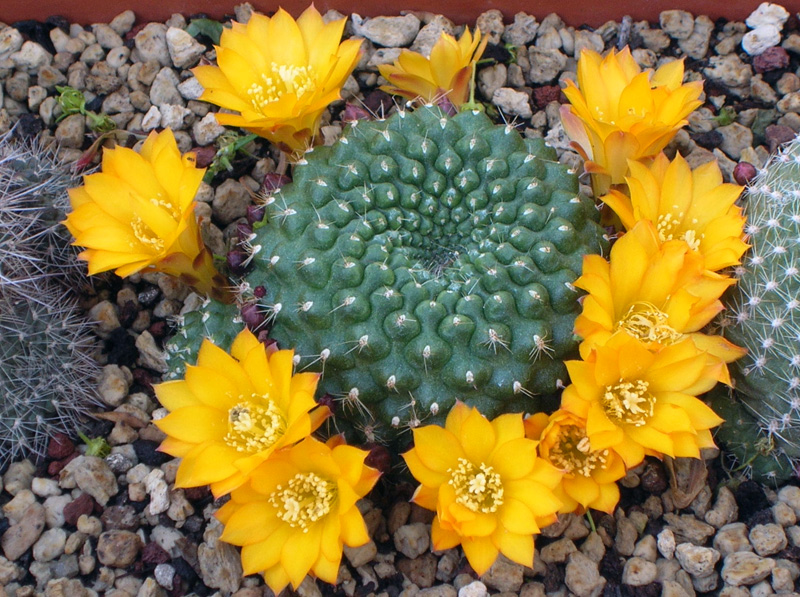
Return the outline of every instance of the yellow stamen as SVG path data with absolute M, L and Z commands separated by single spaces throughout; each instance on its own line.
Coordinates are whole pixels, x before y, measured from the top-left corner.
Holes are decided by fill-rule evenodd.
M 655 342 L 665 345 L 672 344 L 685 336 L 671 327 L 668 323 L 668 315 L 649 303 L 634 303 L 617 325 L 617 330 L 622 329 L 632 336 L 644 342 Z
M 330 512 L 336 497 L 336 485 L 320 477 L 313 472 L 296 474 L 287 484 L 285 488 L 280 484 L 267 500 L 278 510 L 277 516 L 293 528 L 301 528 L 304 533 L 308 532 L 310 524 L 316 522 Z
M 451 476 L 448 482 L 455 490 L 456 496 L 456 501 L 474 512 L 491 513 L 496 512 L 498 507 L 502 505 L 504 492 L 500 475 L 494 471 L 492 467 L 482 463 L 476 466 L 464 458 L 458 458 L 458 465 L 455 470 L 449 468 L 448 472 Z
M 549 456 L 550 462 L 558 468 L 564 470 L 567 474 L 574 473 L 588 478 L 595 469 L 603 467 L 607 461 L 609 450 L 592 451 L 585 429 L 575 425 L 561 426 L 557 443 L 550 448 Z
M 310 65 L 301 66 L 293 65 L 282 65 L 272 62 L 270 66 L 272 72 L 261 74 L 263 84 L 253 83 L 247 91 L 252 105 L 257 110 L 263 113 L 262 109 L 287 94 L 293 94 L 299 98 L 309 90 L 313 90 L 316 86 L 316 74 L 314 68 Z
M 286 428 L 286 422 L 282 413 L 275 403 L 267 398 L 253 394 L 251 400 L 240 402 L 230 409 L 228 415 L 228 432 L 224 439 L 225 443 L 240 452 L 255 453 L 271 448 L 282 436 Z
M 606 387 L 600 402 L 606 414 L 611 421 L 620 424 L 630 424 L 637 427 L 645 425 L 654 412 L 655 398 L 648 390 L 650 384 L 642 379 L 630 382 L 621 381 L 617 384 Z

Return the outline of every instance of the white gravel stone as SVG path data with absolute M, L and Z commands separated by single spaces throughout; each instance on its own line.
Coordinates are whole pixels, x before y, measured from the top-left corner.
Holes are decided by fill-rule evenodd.
M 118 47 L 123 46 L 124 42 L 121 37 L 113 28 L 106 24 L 96 24 L 91 27 L 99 45 L 103 48 L 107 50 Z
M 204 90 L 202 86 L 196 78 L 197 77 L 191 77 L 178 84 L 177 89 L 182 97 L 187 100 L 198 100 L 201 96 Z
M 418 522 L 401 526 L 394 534 L 393 538 L 394 544 L 397 550 L 410 559 L 414 559 L 426 552 L 430 545 L 430 534 L 429 527 L 422 523 Z
M 189 68 L 197 64 L 205 51 L 205 46 L 201 44 L 185 30 L 175 27 L 170 27 L 166 33 L 166 41 L 170 57 L 175 67 L 181 69 Z
M 148 132 L 156 129 L 160 127 L 162 114 L 158 106 L 152 105 L 142 119 L 141 126 L 143 131 Z
M 14 496 L 19 492 L 23 490 L 30 490 L 32 481 L 34 475 L 35 469 L 34 465 L 28 460 L 15 462 L 10 464 L 8 469 L 3 476 L 3 483 L 6 492 Z
M 113 18 L 109 25 L 112 29 L 121 36 L 127 34 L 132 29 L 136 19 L 135 13 L 131 10 L 127 10 Z
M 524 12 L 520 12 L 515 14 L 513 23 L 505 27 L 503 34 L 503 41 L 510 44 L 518 47 L 530 44 L 535 38 L 539 25 L 535 16 L 531 16 Z
M 351 17 L 352 26 L 354 34 L 365 38 L 380 46 L 387 47 L 401 47 L 408 46 L 413 42 L 419 31 L 421 25 L 419 18 L 412 14 L 391 17 L 385 16 L 364 19 L 359 15 L 354 13 Z
M 782 526 L 770 522 L 769 524 L 755 525 L 751 530 L 749 534 L 749 539 L 756 553 L 761 556 L 767 556 L 775 554 L 784 549 L 788 544 L 788 540 Z
M 492 101 L 504 114 L 515 116 L 519 116 L 522 118 L 530 118 L 532 114 L 529 95 L 525 92 L 506 87 L 502 87 L 494 92 L 492 97 Z
M 170 104 L 165 104 L 160 106 L 161 116 L 161 128 L 171 128 L 174 132 L 184 128 L 185 119 L 191 114 L 191 111 L 182 105 Z
M 764 579 L 770 575 L 775 566 L 775 560 L 768 558 L 763 558 L 751 552 L 738 552 L 727 556 L 724 560 L 724 564 L 721 572 L 722 578 L 726 583 L 734 586 L 747 585 L 752 585 Z
M 748 17 L 745 21 L 748 27 L 755 29 L 764 25 L 771 25 L 776 26 L 780 30 L 791 15 L 782 5 L 766 2 L 762 2 Z
M 51 64 L 52 59 L 52 55 L 39 44 L 31 41 L 25 41 L 19 51 L 11 54 L 10 58 L 17 70 L 24 71 L 34 75 L 41 67 Z
M 486 585 L 482 582 L 477 580 L 460 588 L 458 592 L 458 597 L 488 597 L 488 591 Z
M 218 124 L 214 113 L 209 112 L 205 117 L 195 123 L 192 127 L 192 133 L 198 146 L 203 146 L 212 144 L 217 138 L 225 132 L 225 128 Z
M 714 572 L 714 567 L 720 558 L 720 554 L 717 550 L 710 548 L 698 546 L 690 543 L 682 543 L 676 547 L 675 554 L 676 558 L 680 563 L 682 568 L 693 576 L 698 577 L 708 576 Z
M 94 456 L 85 456 L 81 455 L 69 462 L 60 473 L 59 482 L 60 486 L 64 488 L 77 487 L 94 498 L 100 505 L 105 506 L 111 497 L 119 491 L 115 476 L 104 460 Z
M 164 24 L 158 23 L 150 23 L 137 33 L 135 37 L 135 46 L 143 62 L 151 60 L 156 60 L 163 66 L 168 66 L 171 62 L 166 40 L 166 34 L 167 28 Z
M 794 486 L 787 486 L 780 489 L 778 493 L 778 500 L 790 506 L 795 512 L 796 516 L 800 516 L 800 487 Z
M 148 506 L 149 514 L 156 515 L 168 510 L 170 503 L 168 486 L 164 479 L 164 472 L 159 469 L 153 469 L 144 480 L 145 487 L 147 492 L 150 497 L 150 502 Z
M 742 39 L 742 48 L 748 55 L 757 56 L 761 54 L 769 48 L 776 46 L 781 42 L 781 31 L 774 25 L 769 24 L 762 25 L 746 33 Z
M 33 547 L 33 556 L 36 561 L 43 562 L 49 562 L 61 556 L 64 552 L 67 536 L 66 531 L 61 528 L 53 528 L 44 532 L 35 543 Z
M 639 557 L 632 557 L 626 561 L 623 571 L 622 578 L 622 583 L 634 586 L 642 586 L 650 584 L 656 580 L 658 573 L 658 569 L 655 563 L 643 559 Z
M 172 590 L 174 578 L 176 573 L 175 568 L 169 564 L 163 563 L 157 565 L 154 571 L 154 577 L 158 584 L 168 590 Z
M 131 372 L 126 368 L 114 364 L 103 367 L 98 382 L 98 390 L 101 400 L 106 404 L 113 407 L 119 406 L 128 394 L 129 389 L 133 379 Z
M 602 593 L 607 580 L 600 575 L 598 565 L 599 564 L 580 552 L 573 552 L 569 557 L 565 571 L 565 583 L 568 589 L 578 597 L 596 597 Z
M 8 58 L 22 47 L 24 39 L 21 33 L 16 28 L 9 26 L 0 29 L 0 62 L 1 62 Z
M 662 30 L 674 39 L 680 40 L 688 38 L 692 33 L 694 29 L 694 19 L 691 13 L 681 10 L 665 10 L 660 13 L 659 22 Z
M 31 488 L 32 492 L 38 496 L 43 497 L 58 496 L 61 492 L 61 491 L 56 480 L 47 478 L 37 477 L 32 479 Z

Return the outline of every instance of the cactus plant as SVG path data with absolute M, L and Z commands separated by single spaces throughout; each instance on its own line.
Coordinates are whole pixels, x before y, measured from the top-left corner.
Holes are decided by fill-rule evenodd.
M 579 294 L 572 284 L 580 273 L 583 254 L 600 252 L 606 245 L 593 202 L 579 193 L 577 178 L 541 140 L 523 139 L 512 126 L 494 125 L 484 114 L 466 111 L 448 119 L 437 108 L 425 107 L 411 113 L 401 111 L 384 121 L 353 123 L 334 146 L 314 150 L 294 171 L 294 182 L 264 200 L 268 217 L 245 241 L 252 269 L 240 286 L 240 309 L 258 310 L 271 336 L 284 347 L 295 347 L 298 369 L 324 372 L 319 386 L 347 411 L 397 427 L 416 426 L 425 418 L 441 421 L 458 398 L 490 417 L 509 410 L 538 411 L 540 395 L 554 395 L 567 378 L 563 360 L 577 355 L 572 325 L 580 309 Z M 203 336 L 209 335 L 225 348 L 235 334 L 230 323 L 241 320 L 235 308 L 216 305 L 213 311 L 186 315 L 181 331 L 168 345 L 176 375 L 183 360 L 190 362 Z
M 742 265 L 734 270 L 739 283 L 726 295 L 727 312 L 720 323 L 726 338 L 750 352 L 732 366 L 737 398 L 743 410 L 732 415 L 737 419 L 747 416 L 757 424 L 749 426 L 724 425 L 719 435 L 745 464 L 751 462 L 753 446 L 760 446 L 762 458 L 750 463 L 754 477 L 763 480 L 785 477 L 800 457 L 800 141 L 796 139 L 784 147 L 757 175 L 746 192 L 745 211 L 748 220 L 747 231 L 751 248 Z
M 93 383 L 98 367 L 90 354 L 93 347 L 89 323 L 63 283 L 66 279 L 79 280 L 81 268 L 75 261 L 68 235 L 59 223 L 66 203 L 66 187 L 74 180 L 68 166 L 60 163 L 54 154 L 36 142 L 17 140 L 10 132 L 0 137 L 0 338 L 0 469 L 18 456 L 29 456 L 41 453 L 48 438 L 57 432 L 73 432 L 79 419 L 96 401 L 93 394 Z

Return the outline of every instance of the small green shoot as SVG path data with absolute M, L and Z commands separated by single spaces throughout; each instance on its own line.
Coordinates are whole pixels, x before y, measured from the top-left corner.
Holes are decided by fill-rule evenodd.
M 736 110 L 731 106 L 725 106 L 721 108 L 717 116 L 712 120 L 715 120 L 719 126 L 726 126 L 733 123 L 736 117 Z
M 79 431 L 78 434 L 79 438 L 83 441 L 87 448 L 85 452 L 87 456 L 95 456 L 100 458 L 104 458 L 110 454 L 111 448 L 105 438 L 100 437 L 92 439 Z
M 233 170 L 232 162 L 238 152 L 243 150 L 249 143 L 258 138 L 256 134 L 252 134 L 241 136 L 238 132 L 230 130 L 221 135 L 217 140 L 217 145 L 218 149 L 212 162 L 209 166 L 204 178 L 205 182 L 210 182 L 216 175 L 224 170 L 229 171 Z
M 186 29 L 186 32 L 195 38 L 199 35 L 203 35 L 209 38 L 215 45 L 219 45 L 221 36 L 224 27 L 221 22 L 205 18 L 198 19 L 192 19 Z
M 56 90 L 60 93 L 56 99 L 62 110 L 62 114 L 58 117 L 57 122 L 73 114 L 81 114 L 89 119 L 89 127 L 92 131 L 103 134 L 117 129 L 116 123 L 108 116 L 104 114 L 98 114 L 92 111 L 86 109 L 86 99 L 82 92 L 72 87 L 66 86 L 56 86 Z

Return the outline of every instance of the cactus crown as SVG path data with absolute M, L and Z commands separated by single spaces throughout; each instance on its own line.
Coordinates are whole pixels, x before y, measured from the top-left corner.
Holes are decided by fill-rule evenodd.
M 245 242 L 252 268 L 242 284 L 242 303 L 250 310 L 255 304 L 272 336 L 284 347 L 295 347 L 298 369 L 324 372 L 320 387 L 354 414 L 395 426 L 416 426 L 422 419 L 442 417 L 459 398 L 490 416 L 514 409 L 531 412 L 541 409 L 533 396 L 555 394 L 566 376 L 563 360 L 576 354 L 572 326 L 580 307 L 573 283 L 580 273 L 583 254 L 599 252 L 605 244 L 593 201 L 579 194 L 577 178 L 541 140 L 524 139 L 510 126 L 495 125 L 481 113 L 464 112 L 450 119 L 431 107 L 398 113 L 384 121 L 353 123 L 334 146 L 314 150 L 295 170 L 293 183 L 266 199 L 267 219 Z M 228 343 L 232 334 L 223 330 L 237 315 L 215 306 L 216 313 L 188 314 L 183 332 L 171 343 L 172 351 L 192 363 L 191 351 L 206 334 Z
M 751 248 L 742 265 L 736 268 L 737 285 L 726 295 L 727 311 L 722 322 L 724 336 L 736 344 L 748 348 L 748 354 L 732 365 L 736 389 L 742 403 L 757 421 L 758 437 L 742 437 L 744 444 L 768 446 L 763 454 L 779 459 L 800 460 L 800 322 L 800 141 L 795 140 L 784 147 L 753 180 L 746 193 L 745 212 L 748 222 L 746 230 Z M 735 432 L 731 425 L 725 425 L 722 434 Z M 754 468 L 754 475 L 761 477 L 760 469 Z M 779 470 L 791 470 L 782 464 Z

